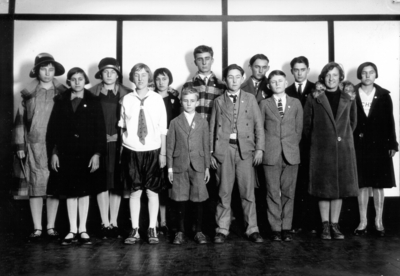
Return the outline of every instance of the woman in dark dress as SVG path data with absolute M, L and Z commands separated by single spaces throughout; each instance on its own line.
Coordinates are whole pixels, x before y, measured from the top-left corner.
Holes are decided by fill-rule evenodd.
M 382 217 L 384 201 L 384 188 L 390 188 L 395 187 L 395 178 L 392 158 L 398 150 L 398 144 L 396 138 L 394 117 L 393 116 L 393 106 L 389 91 L 374 83 L 378 76 L 378 70 L 375 64 L 371 62 L 365 62 L 358 67 L 357 72 L 357 77 L 362 82 L 356 86 L 356 96 L 358 125 L 354 133 L 354 140 L 357 158 L 357 164 L 360 190 L 358 198 L 360 217 L 360 223 L 354 233 L 356 235 L 362 235 L 366 233 L 367 223 L 367 211 L 369 196 L 369 188 L 372 188 L 374 200 L 375 212 L 375 228 L 378 236 L 385 236 L 385 233 L 382 221 Z
M 165 68 L 160 68 L 154 71 L 155 91 L 159 93 L 163 98 L 167 114 L 167 129 L 169 127 L 171 120 L 178 116 L 180 112 L 181 107 L 180 100 L 174 92 L 178 92 L 170 87 L 173 81 L 172 74 L 169 69 Z M 168 236 L 168 229 L 166 219 L 166 209 L 169 198 L 168 192 L 170 191 L 171 185 L 168 181 L 168 173 L 167 166 L 164 169 L 164 178 L 166 182 L 168 182 L 168 190 L 165 190 L 159 193 L 160 209 L 160 217 L 161 221 L 160 226 L 161 233 Z
M 48 142 L 52 150 L 51 166 L 53 176 L 47 190 L 52 194 L 63 195 L 67 197 L 67 207 L 70 226 L 70 233 L 62 240 L 62 245 L 67 245 L 76 240 L 76 237 L 79 231 L 79 240 L 84 244 L 91 244 L 90 237 L 86 231 L 86 226 L 89 204 L 89 195 L 106 190 L 104 166 L 100 166 L 100 156 L 104 155 L 106 148 L 106 139 L 104 121 L 100 103 L 97 98 L 83 87 L 90 81 L 82 69 L 75 67 L 70 70 L 67 75 L 67 83 L 71 88 L 56 97 L 53 111 L 49 123 Z M 77 215 L 79 211 L 79 229 L 77 225 Z
M 338 224 L 343 198 L 358 195 L 358 184 L 355 152 L 353 138 L 353 132 L 357 123 L 357 112 L 354 97 L 344 91 L 355 89 L 349 82 L 342 90 L 339 85 L 344 78 L 344 72 L 338 63 L 330 62 L 322 69 L 316 89 L 308 99 L 304 108 L 304 125 L 303 129 L 305 138 L 309 140 L 310 146 L 309 193 L 319 199 L 319 207 L 323 225 L 321 239 L 344 239 L 344 235 L 340 232 Z
M 121 173 L 119 167 L 121 144 L 121 131 L 118 125 L 120 114 L 120 101 L 124 96 L 133 91 L 119 83 L 122 78 L 119 62 L 115 59 L 110 57 L 106 57 L 101 60 L 98 66 L 99 70 L 95 75 L 95 79 L 100 79 L 103 81 L 89 89 L 91 93 L 99 98 L 101 105 L 106 129 L 107 145 L 106 153 L 102 158 L 105 162 L 107 185 L 107 190 L 102 192 L 97 195 L 97 200 L 100 212 L 102 223 L 100 234 L 100 238 L 115 238 L 120 235 L 117 221 L 121 199 L 124 187 L 121 177 Z

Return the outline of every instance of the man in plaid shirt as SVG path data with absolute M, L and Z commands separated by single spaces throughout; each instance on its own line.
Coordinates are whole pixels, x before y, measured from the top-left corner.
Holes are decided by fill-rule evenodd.
M 226 88 L 225 84 L 215 76 L 211 69 L 212 65 L 214 61 L 213 56 L 213 51 L 211 47 L 203 45 L 199 45 L 201 46 L 196 47 L 193 54 L 195 59 L 194 61 L 198 69 L 197 74 L 190 80 L 183 85 L 182 91 L 188 88 L 195 88 L 199 93 L 199 104 L 196 108 L 196 112 L 198 112 L 201 116 L 209 121 L 213 104 L 214 99 L 216 98 L 224 92 Z

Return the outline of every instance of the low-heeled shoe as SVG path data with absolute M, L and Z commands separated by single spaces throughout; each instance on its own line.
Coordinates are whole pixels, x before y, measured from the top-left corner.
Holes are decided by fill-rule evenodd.
M 180 245 L 186 242 L 186 240 L 185 236 L 183 232 L 177 232 L 175 235 L 175 237 L 173 241 L 173 244 L 178 245 Z
M 207 243 L 207 239 L 205 235 L 201 232 L 197 232 L 194 238 L 195 242 L 197 242 L 199 244 L 205 244 Z
M 214 243 L 219 244 L 221 244 L 225 242 L 226 237 L 227 236 L 221 233 L 217 233 L 214 238 Z
M 273 241 L 279 241 L 283 240 L 281 238 L 281 232 L 279 231 L 272 231 L 271 236 L 270 234 L 270 239 Z
M 282 240 L 286 242 L 288 242 L 292 241 L 293 237 L 292 236 L 292 232 L 291 234 L 290 230 L 283 230 L 282 233 Z
M 72 237 L 70 238 L 64 238 L 61 243 L 61 245 L 70 245 L 72 243 L 77 241 L 76 237 L 77 235 L 77 233 L 70 232 L 70 233 L 66 235 L 68 236 L 70 234 L 72 234 Z
M 329 223 L 328 221 L 324 221 L 322 226 L 321 239 L 326 240 L 330 240 L 332 239 L 330 230 Z
M 249 237 L 249 240 L 255 243 L 263 243 L 263 241 L 264 241 L 262 237 L 259 233 L 260 232 L 256 232 L 252 233 Z
M 91 239 L 87 232 L 81 232 L 79 235 L 79 242 L 83 245 L 88 245 L 92 244 Z M 87 234 L 88 236 L 88 238 L 84 238 L 83 239 L 82 234 Z
M 343 234 L 341 233 L 340 228 L 338 224 L 339 223 L 331 223 L 331 234 L 333 239 L 337 240 L 341 240 L 345 238 Z

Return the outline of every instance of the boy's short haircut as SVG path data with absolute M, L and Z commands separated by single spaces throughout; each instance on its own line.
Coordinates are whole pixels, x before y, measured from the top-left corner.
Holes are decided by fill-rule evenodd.
M 290 63 L 291 68 L 292 68 L 296 65 L 294 64 L 300 63 L 304 63 L 308 69 L 309 67 L 309 62 L 307 58 L 303 56 L 298 56 L 300 57 L 295 57 Z
M 242 76 L 244 75 L 244 70 L 239 65 L 235 64 L 232 64 L 228 66 L 223 70 L 223 79 L 225 80 L 229 72 L 229 71 L 234 70 L 239 70 Z
M 205 53 L 210 53 L 210 54 L 212 58 L 214 53 L 212 47 L 210 47 L 205 45 L 201 45 L 197 47 L 194 50 L 193 54 L 195 59 L 196 59 L 196 54 Z
M 172 74 L 169 69 L 165 68 L 159 68 L 156 70 L 155 71 L 153 75 L 154 76 L 154 80 L 160 75 L 165 76 L 163 75 L 167 75 L 169 79 L 169 81 L 168 85 L 171 85 L 173 83 L 173 79 Z M 157 90 L 157 87 L 156 88 Z
M 268 83 L 269 83 L 271 79 L 275 76 L 282 76 L 286 78 L 286 74 L 283 71 L 279 70 L 275 70 L 271 72 L 268 77 Z
M 362 71 L 365 67 L 369 66 L 373 67 L 376 74 L 376 78 L 378 78 L 378 71 L 377 67 L 374 63 L 370 62 L 365 62 L 363 63 L 358 67 L 357 72 L 357 78 L 361 80 L 362 78 L 361 73 L 362 75 Z
M 252 66 L 257 59 L 266 60 L 269 64 L 269 60 L 268 57 L 263 54 L 257 54 L 255 55 L 251 58 L 249 62 L 250 66 Z
M 185 88 L 181 93 L 181 100 L 183 100 L 184 96 L 191 95 L 195 95 L 198 101 L 199 97 L 199 93 L 198 90 L 192 87 L 193 88 L 187 87 L 189 88 Z
M 137 63 L 139 64 L 134 65 L 131 70 L 129 75 L 129 79 L 132 83 L 133 82 L 133 78 L 136 71 L 139 71 L 143 69 L 148 73 L 149 77 L 149 83 L 152 83 L 153 81 L 153 75 L 151 70 L 146 64 L 142 63 Z
M 318 79 L 321 83 L 325 84 L 325 78 L 328 72 L 334 69 L 335 68 L 337 68 L 339 72 L 340 79 L 339 79 L 341 83 L 343 81 L 345 77 L 343 68 L 337 63 L 335 62 L 329 62 L 329 63 L 325 65 L 321 71 L 320 75 L 319 75 Z

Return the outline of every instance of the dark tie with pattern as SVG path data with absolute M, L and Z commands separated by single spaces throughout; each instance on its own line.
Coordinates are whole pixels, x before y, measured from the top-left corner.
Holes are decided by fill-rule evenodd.
M 258 92 L 259 82 L 255 82 L 254 86 L 255 90 L 255 93 L 257 96 Z
M 229 95 L 229 98 L 230 96 L 233 100 L 234 105 L 235 104 L 237 99 L 237 95 Z
M 302 93 L 301 87 L 302 89 L 302 84 L 299 84 L 297 92 L 299 97 L 301 97 Z
M 137 134 L 141 143 L 144 145 L 145 145 L 145 137 L 146 137 L 148 133 L 145 115 L 143 110 L 144 102 L 147 98 L 148 97 L 141 99 L 138 97 L 137 97 L 140 101 L 141 102 L 140 107 L 139 119 L 138 124 L 138 129 Z
M 280 98 L 278 101 L 278 110 L 280 114 L 280 115 L 282 119 L 284 115 L 282 101 Z

